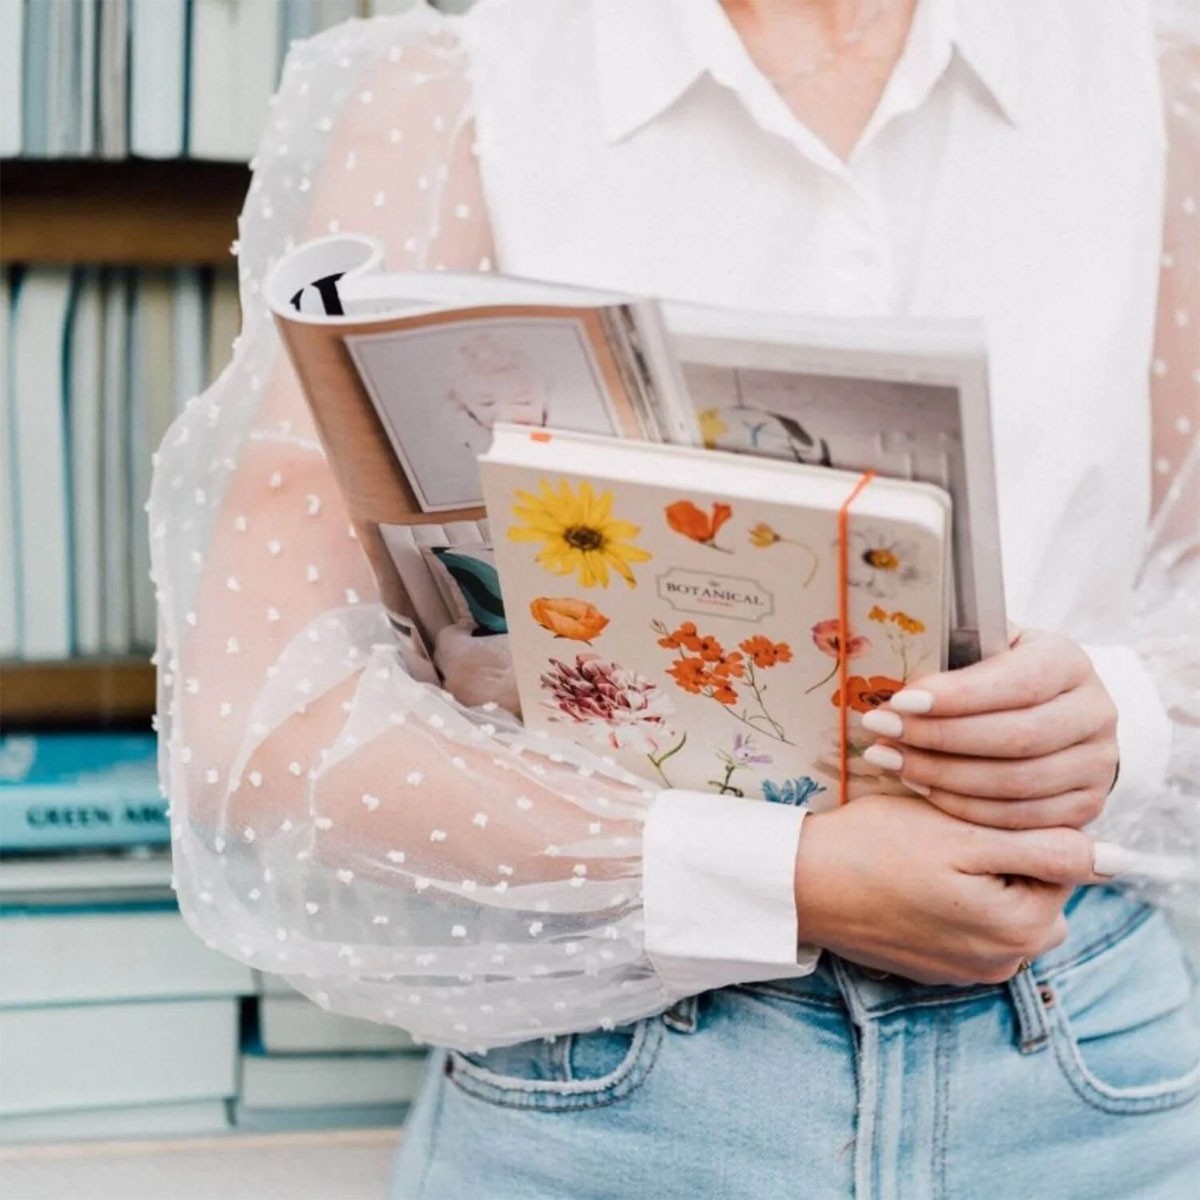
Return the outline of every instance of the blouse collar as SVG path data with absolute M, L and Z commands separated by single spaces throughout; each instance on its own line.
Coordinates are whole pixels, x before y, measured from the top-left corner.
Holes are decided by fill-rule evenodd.
M 761 126 L 799 143 L 817 158 L 835 157 L 801 127 L 781 97 L 755 67 L 718 0 L 593 0 L 597 70 L 604 134 L 610 142 L 619 141 L 666 112 L 705 73 L 735 93 Z M 969 66 L 1003 116 L 1015 124 L 1020 112 L 1020 88 L 1014 11 L 1009 4 L 988 0 L 919 0 L 910 35 L 880 104 L 858 144 L 865 145 L 890 118 L 921 106 L 956 54 Z

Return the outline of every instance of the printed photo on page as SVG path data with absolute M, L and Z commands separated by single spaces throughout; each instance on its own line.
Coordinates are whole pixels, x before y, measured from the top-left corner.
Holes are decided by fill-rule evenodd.
M 487 449 L 495 422 L 554 427 L 607 435 L 618 435 L 626 424 L 612 406 L 602 371 L 581 321 L 569 317 L 491 318 L 375 334 L 346 336 L 345 343 L 422 509 L 429 512 L 466 508 L 482 502 L 476 457 Z

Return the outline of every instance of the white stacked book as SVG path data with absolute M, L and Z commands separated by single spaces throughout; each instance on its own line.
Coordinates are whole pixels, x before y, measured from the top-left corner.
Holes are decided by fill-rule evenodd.
M 150 487 L 151 458 L 177 411 L 228 363 L 240 320 L 236 276 L 232 269 L 203 272 L 189 266 L 171 270 L 36 266 L 5 270 L 0 278 L 0 340 L 5 348 L 0 393 L 0 658 L 51 660 L 74 656 L 143 654 L 154 646 L 155 615 L 144 507 Z
M 5 862 L 0 897 L 0 1121 L 5 1140 L 213 1132 L 228 1128 L 228 1105 L 237 1087 L 240 1005 L 256 986 L 250 969 L 205 948 L 188 929 L 168 898 L 169 862 L 161 856 L 98 856 Z
M 239 1128 L 270 1129 L 382 1125 L 400 1125 L 416 1095 L 425 1069 L 426 1055 L 403 1030 L 325 1011 L 295 990 L 281 977 L 259 974 L 258 1033 L 250 1032 L 243 1047 L 238 1100 L 234 1107 L 234 1122 Z

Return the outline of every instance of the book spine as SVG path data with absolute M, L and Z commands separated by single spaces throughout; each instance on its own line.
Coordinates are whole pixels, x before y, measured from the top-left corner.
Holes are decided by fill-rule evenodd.
M 170 837 L 167 803 L 162 797 L 114 785 L 5 785 L 0 788 L 0 854 L 15 851 L 50 851 L 87 848 L 114 848 L 168 844 Z

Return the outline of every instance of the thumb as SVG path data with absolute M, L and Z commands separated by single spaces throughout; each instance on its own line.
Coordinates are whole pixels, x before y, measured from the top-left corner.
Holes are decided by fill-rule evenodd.
M 1096 841 L 1081 831 L 1069 828 L 1043 828 L 1017 831 L 995 830 L 997 836 L 981 847 L 977 862 L 982 871 L 989 874 L 1022 876 L 1050 883 L 1079 885 L 1104 883 L 1127 868 L 1128 853 L 1116 844 Z

